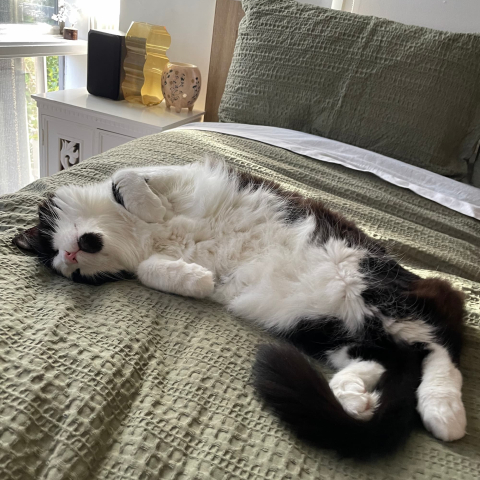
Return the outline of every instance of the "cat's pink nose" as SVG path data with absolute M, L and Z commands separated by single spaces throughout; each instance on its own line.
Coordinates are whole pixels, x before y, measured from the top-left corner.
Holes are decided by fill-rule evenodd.
M 65 257 L 68 261 L 73 263 L 77 263 L 76 256 L 78 252 L 79 251 L 73 252 L 67 252 L 66 250 L 65 255 Z

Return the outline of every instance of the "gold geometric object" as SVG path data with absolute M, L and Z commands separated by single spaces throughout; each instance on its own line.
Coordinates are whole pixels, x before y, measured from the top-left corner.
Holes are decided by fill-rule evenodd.
M 125 99 L 132 103 L 140 103 L 144 105 L 155 105 L 161 103 L 164 98 L 161 87 L 161 77 L 163 69 L 169 61 L 165 51 L 171 46 L 171 37 L 165 27 L 141 22 L 132 22 L 125 39 L 127 53 L 124 62 L 125 77 L 122 83 L 122 90 Z

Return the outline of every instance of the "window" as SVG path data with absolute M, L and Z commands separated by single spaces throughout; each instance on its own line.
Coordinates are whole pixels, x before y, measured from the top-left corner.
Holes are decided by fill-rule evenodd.
M 31 25 L 36 24 L 46 24 L 55 26 L 56 22 L 52 19 L 52 15 L 58 12 L 58 0 L 30 0 L 26 1 L 20 0 L 2 0 L 0 8 L 0 24 L 27 24 Z
M 0 0 L 0 194 L 13 192 L 39 177 L 39 129 L 36 104 L 31 98 L 31 93 L 42 93 L 64 88 L 65 55 L 67 56 L 67 70 L 74 72 L 73 68 L 68 69 L 74 62 L 70 62 L 70 55 L 87 55 L 87 44 L 86 40 L 68 41 L 60 37 L 57 22 L 51 18 L 63 4 L 74 6 L 82 27 L 78 24 L 80 39 L 86 38 L 87 28 L 118 29 L 120 0 L 43 0 Z M 72 17 L 68 16 L 67 26 L 72 22 Z

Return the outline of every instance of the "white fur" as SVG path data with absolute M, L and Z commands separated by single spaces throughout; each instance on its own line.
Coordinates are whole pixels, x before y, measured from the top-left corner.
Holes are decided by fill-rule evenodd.
M 282 226 L 277 233 L 277 238 L 283 236 L 288 248 L 271 249 L 253 262 L 240 266 L 235 273 L 234 284 L 236 292 L 233 298 L 227 298 L 227 304 L 233 313 L 243 317 L 261 322 L 267 328 L 277 331 L 289 331 L 299 319 L 316 319 L 320 316 L 334 316 L 343 320 L 347 329 L 353 332 L 362 327 L 364 316 L 368 311 L 360 294 L 364 288 L 361 275 L 358 270 L 358 264 L 363 252 L 346 246 L 343 240 L 330 239 L 323 248 L 310 245 L 307 238 L 302 239 L 303 248 L 299 249 L 292 245 L 289 230 Z M 219 287 L 216 299 L 223 300 L 222 295 L 229 290 L 229 285 Z
M 434 338 L 434 329 L 432 326 L 421 320 L 406 319 L 406 321 L 389 319 L 384 319 L 383 323 L 385 330 L 393 336 L 397 340 L 406 342 L 410 344 L 419 342 L 424 343 L 431 343 Z
M 329 364 L 336 370 L 340 370 L 344 368 L 350 364 L 352 360 L 348 353 L 350 347 L 349 345 L 327 352 L 327 356 Z
M 433 343 L 430 347 L 431 352 L 424 360 L 423 365 L 422 380 L 417 392 L 417 408 L 427 429 L 436 437 L 444 441 L 452 441 L 462 438 L 466 432 L 466 413 L 461 399 L 462 375 L 452 362 L 447 350 L 442 346 Z
M 187 263 L 182 260 L 173 260 L 161 255 L 152 255 L 148 259 L 141 262 L 138 268 L 137 273 L 139 280 L 148 287 L 163 291 L 192 297 L 203 298 L 212 294 L 214 289 L 214 283 L 212 273 L 206 269 L 194 263 Z
M 385 368 L 377 362 L 373 361 L 364 361 L 350 358 L 348 354 L 348 347 L 343 347 L 328 354 L 329 363 L 336 368 L 341 369 L 332 378 L 329 384 L 333 392 L 346 412 L 353 417 L 362 420 L 366 421 L 371 419 L 378 405 L 380 394 L 374 390 L 381 376 L 385 372 Z

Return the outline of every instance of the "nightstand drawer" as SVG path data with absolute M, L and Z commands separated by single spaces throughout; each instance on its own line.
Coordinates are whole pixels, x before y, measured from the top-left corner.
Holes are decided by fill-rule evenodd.
M 101 129 L 97 129 L 96 134 L 96 143 L 97 147 L 96 149 L 96 153 L 102 153 L 115 147 L 119 146 L 128 142 L 136 138 Z
M 93 155 L 93 144 L 95 129 L 78 123 L 44 115 L 42 115 L 42 143 L 43 153 L 40 164 L 40 175 L 44 177 L 68 168 Z

